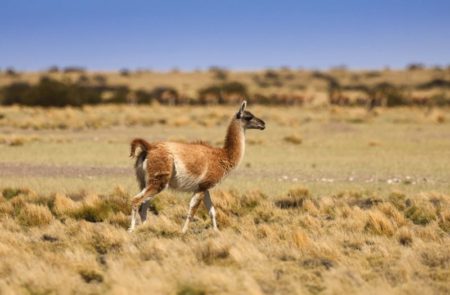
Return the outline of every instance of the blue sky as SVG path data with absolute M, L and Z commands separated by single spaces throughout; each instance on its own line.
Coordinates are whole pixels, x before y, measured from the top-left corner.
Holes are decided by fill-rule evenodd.
M 424 0 L 353 0 L 279 1 L 195 0 L 191 1 L 77 0 L 70 1 L 58 0 L 0 0 L 0 68 L 13 67 L 20 70 L 41 70 L 53 65 L 63 66 L 80 66 L 95 70 L 106 70 L 147 68 L 155 70 L 168 70 L 176 67 L 183 70 L 204 69 L 214 65 L 235 69 L 256 69 L 285 66 L 323 69 L 335 66 L 345 65 L 351 68 L 381 68 L 386 66 L 399 68 L 413 62 L 447 66 L 450 62 L 450 1 Z

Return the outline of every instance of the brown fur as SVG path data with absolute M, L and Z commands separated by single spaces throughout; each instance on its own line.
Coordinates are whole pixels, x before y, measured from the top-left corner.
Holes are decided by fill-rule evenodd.
M 149 184 L 158 192 L 165 188 L 176 172 L 173 168 L 173 150 L 175 150 L 176 155 L 183 163 L 190 175 L 195 178 L 199 178 L 206 169 L 207 173 L 194 192 L 200 192 L 212 188 L 224 178 L 231 170 L 237 166 L 244 153 L 242 149 L 243 145 L 241 142 L 245 138 L 240 133 L 244 132 L 241 126 L 239 120 L 233 119 L 230 123 L 226 136 L 224 147 L 221 148 L 213 147 L 203 142 L 184 143 L 176 142 L 166 142 L 150 143 L 142 139 L 134 139 L 131 144 L 131 151 L 130 155 L 133 157 L 138 146 L 147 153 L 146 157 L 147 161 L 146 170 Z

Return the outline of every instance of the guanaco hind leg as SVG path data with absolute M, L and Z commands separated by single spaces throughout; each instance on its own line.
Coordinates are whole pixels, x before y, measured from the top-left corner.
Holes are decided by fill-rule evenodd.
M 158 194 L 161 190 L 153 185 L 150 185 L 145 188 L 139 193 L 132 198 L 131 203 L 132 210 L 131 215 L 131 223 L 129 228 L 128 231 L 131 232 L 133 231 L 136 225 L 137 216 L 139 212 L 140 207 L 143 203 L 147 201 L 148 202 Z
M 141 224 L 145 224 L 147 219 L 148 210 L 150 206 L 150 200 L 145 200 L 139 207 L 138 212 L 140 217 L 141 223 Z

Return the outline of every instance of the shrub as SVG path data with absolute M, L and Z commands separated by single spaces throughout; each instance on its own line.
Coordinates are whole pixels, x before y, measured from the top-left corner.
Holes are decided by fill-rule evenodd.
M 436 219 L 436 216 L 434 211 L 432 207 L 428 204 L 424 204 L 421 206 L 415 204 L 409 208 L 405 211 L 405 216 L 410 219 L 414 223 L 420 225 L 425 225 Z
M 85 69 L 81 67 L 75 66 L 70 66 L 63 69 L 64 73 L 84 73 L 85 71 Z
M 58 67 L 59 66 L 52 66 L 48 68 L 47 71 L 49 73 L 58 73 L 60 71 Z
M 53 220 L 53 216 L 48 208 L 48 207 L 40 205 L 26 203 L 20 211 L 18 218 L 19 222 L 24 225 L 29 226 L 34 226 L 47 225 Z
M 14 77 L 18 76 L 18 75 L 17 71 L 13 68 L 8 68 L 5 70 L 5 74 L 8 76 Z
M 377 84 L 375 87 L 374 86 L 371 90 L 372 96 L 377 97 L 381 99 L 386 101 L 386 106 L 390 107 L 399 106 L 407 104 L 407 100 L 404 94 L 401 90 L 401 89 L 397 87 L 392 84 L 385 82 Z
M 176 89 L 172 87 L 164 86 L 160 86 L 153 89 L 151 94 L 153 98 L 162 104 L 174 105 L 174 104 L 178 103 L 179 95 Z
M 431 102 L 433 105 L 440 106 L 445 106 L 450 105 L 450 97 L 448 96 L 444 93 L 439 93 L 441 94 L 436 94 L 431 97 Z
M 3 96 L 2 104 L 6 105 L 19 104 L 25 104 L 25 98 L 28 94 L 31 88 L 31 87 L 28 83 L 22 82 L 16 82 L 2 88 Z
M 97 84 L 102 85 L 106 85 L 107 83 L 107 77 L 103 75 L 98 74 L 94 76 L 93 79 Z
M 138 90 L 135 92 L 136 102 L 139 104 L 148 104 L 152 102 L 153 100 L 153 98 L 152 93 L 144 90 Z
M 425 67 L 423 64 L 419 63 L 412 63 L 408 65 L 407 68 L 408 71 L 422 70 L 426 68 Z
M 4 188 L 2 192 L 3 197 L 8 200 L 11 199 L 16 196 L 22 193 L 23 191 L 22 189 L 14 188 Z
M 119 73 L 121 76 L 128 77 L 130 75 L 130 71 L 127 69 L 121 69 L 119 72 Z
M 434 79 L 428 82 L 421 84 L 416 87 L 419 89 L 426 89 L 424 90 L 435 88 L 450 88 L 450 81 L 443 79 L 441 79 L 437 78 L 439 79 Z
M 120 103 L 118 104 L 126 103 L 128 102 L 129 88 L 126 86 L 120 86 L 113 88 L 113 92 L 112 97 L 107 101 L 110 103 Z
M 228 75 L 228 73 L 226 69 L 216 66 L 214 66 L 209 68 L 209 72 L 211 72 L 216 80 L 224 81 L 227 79 Z
M 7 105 L 16 104 L 21 104 L 35 106 L 50 106 L 63 107 L 68 105 L 75 106 L 80 106 L 84 104 L 95 104 L 100 102 L 101 100 L 100 92 L 96 89 L 81 84 L 65 83 L 46 77 L 42 77 L 37 85 L 31 86 L 25 83 L 14 83 L 3 88 L 4 98 L 3 104 Z
M 247 87 L 242 83 L 234 81 L 235 82 L 231 82 L 223 83 L 221 86 L 221 87 L 225 95 L 230 94 L 237 94 L 242 96 L 245 97 L 247 96 Z
M 198 95 L 200 103 L 204 104 L 211 103 L 218 103 L 222 104 L 235 103 L 237 99 L 235 98 L 241 99 L 248 96 L 247 88 L 245 84 L 235 81 L 220 84 L 216 84 L 203 88 L 198 91 Z
M 282 209 L 284 209 L 301 208 L 305 200 L 310 198 L 310 194 L 308 189 L 304 188 L 298 188 L 294 189 L 291 189 L 288 193 L 286 197 L 282 197 L 275 201 L 275 205 Z
M 198 91 L 198 95 L 200 103 L 203 104 L 217 103 L 221 102 L 222 98 L 221 87 L 217 85 L 213 85 L 205 88 L 203 88 Z

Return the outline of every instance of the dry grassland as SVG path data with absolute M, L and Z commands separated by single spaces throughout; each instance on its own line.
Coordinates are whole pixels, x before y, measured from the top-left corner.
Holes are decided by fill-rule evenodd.
M 252 112 L 266 121 L 268 129 L 263 132 L 248 132 L 246 156 L 238 171 L 212 192 L 220 233 L 212 232 L 209 218 L 204 208 L 200 209 L 187 234 L 181 235 L 181 227 L 187 213 L 188 196 L 169 191 L 157 196 L 148 223 L 132 234 L 125 232 L 129 223 L 130 199 L 137 189 L 128 154 L 128 141 L 136 136 L 154 140 L 166 139 L 183 140 L 203 139 L 217 145 L 222 143 L 225 127 L 234 109 L 229 107 L 106 106 L 56 109 L 14 107 L 0 107 L 0 294 L 279 294 L 450 294 L 450 125 L 447 109 L 426 110 L 410 108 L 366 110 L 357 108 L 291 108 L 248 106 Z
M 4 190 L 0 203 L 1 220 L 0 243 L 1 269 L 0 273 L 2 294 L 88 294 L 97 293 L 120 294 L 128 293 L 181 294 L 339 294 L 347 293 L 382 294 L 444 294 L 449 292 L 450 266 L 449 238 L 450 228 L 450 196 L 437 193 L 424 193 L 413 195 L 394 193 L 384 196 L 353 191 L 342 192 L 318 198 L 303 188 L 294 189 L 285 194 L 273 198 L 258 191 L 239 192 L 233 191 L 216 191 L 214 195 L 221 232 L 216 234 L 209 227 L 209 218 L 204 210 L 200 211 L 188 234 L 182 235 L 179 230 L 186 213 L 186 202 L 169 193 L 163 193 L 155 204 L 150 222 L 131 235 L 126 232 L 129 221 L 129 195 L 119 188 L 109 195 L 84 194 L 72 195 L 59 194 L 41 195 L 29 190 Z

